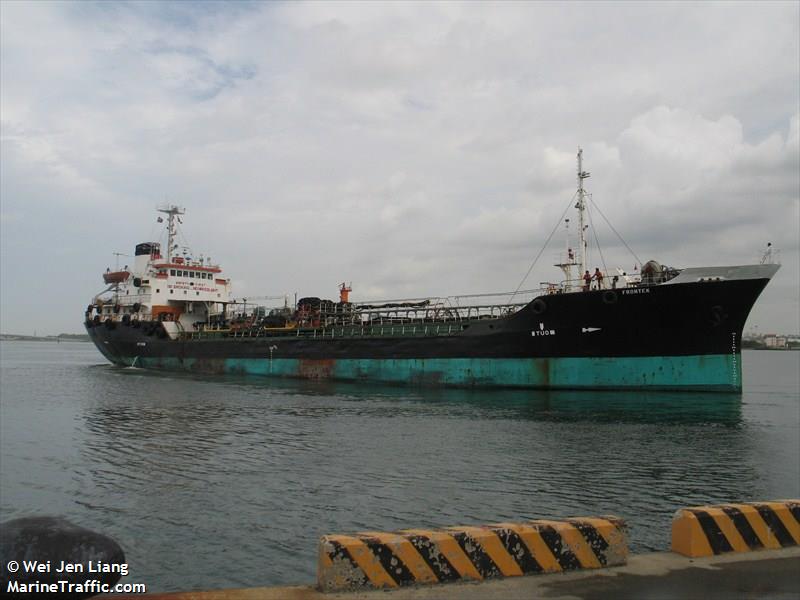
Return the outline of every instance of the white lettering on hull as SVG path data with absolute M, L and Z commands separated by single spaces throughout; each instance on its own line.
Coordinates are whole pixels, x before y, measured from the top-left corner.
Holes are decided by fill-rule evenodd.
M 545 329 L 544 324 L 540 322 L 539 325 L 539 330 L 535 330 L 531 331 L 531 337 L 548 336 L 554 336 L 557 332 L 553 329 Z

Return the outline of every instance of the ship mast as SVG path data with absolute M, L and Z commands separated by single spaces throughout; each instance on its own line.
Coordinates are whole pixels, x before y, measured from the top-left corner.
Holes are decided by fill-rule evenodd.
M 580 258 L 581 269 L 579 275 L 582 278 L 587 269 L 588 259 L 588 247 L 586 239 L 585 232 L 587 225 L 585 225 L 585 216 L 586 204 L 585 202 L 586 192 L 582 181 L 590 177 L 590 173 L 582 170 L 582 150 L 579 146 L 577 156 L 578 201 L 574 207 L 578 209 L 579 215 L 579 226 L 580 248 L 581 253 Z
M 185 209 L 176 205 L 167 205 L 156 209 L 160 212 L 167 214 L 167 224 L 168 240 L 166 254 L 166 258 L 167 262 L 171 262 L 174 240 L 177 233 L 177 228 L 175 221 L 178 215 L 185 214 Z

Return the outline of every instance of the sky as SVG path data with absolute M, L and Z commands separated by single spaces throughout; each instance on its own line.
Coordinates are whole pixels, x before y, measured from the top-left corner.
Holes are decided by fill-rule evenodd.
M 187 208 L 182 231 L 192 249 L 220 263 L 237 297 L 282 294 L 336 298 L 339 282 L 353 282 L 353 301 L 506 291 L 563 279 L 553 264 L 566 243 L 560 228 L 526 280 L 522 279 L 575 193 L 576 149 L 582 146 L 591 198 L 641 260 L 654 259 L 674 267 L 756 263 L 768 241 L 780 250 L 782 266 L 753 309 L 745 331 L 799 332 L 800 320 L 800 2 L 497 3 L 22 2 L 0 1 L 0 332 L 51 334 L 81 332 L 84 308 L 103 287 L 101 275 L 137 243 L 159 239 L 156 207 L 167 201 Z M 639 262 L 594 212 L 590 266 L 631 269 Z

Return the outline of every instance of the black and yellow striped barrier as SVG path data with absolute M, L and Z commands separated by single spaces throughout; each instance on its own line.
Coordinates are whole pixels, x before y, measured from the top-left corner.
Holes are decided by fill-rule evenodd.
M 392 533 L 382 532 L 362 532 L 351 535 L 326 535 L 319 542 L 318 584 L 322 591 L 337 591 L 367 587 L 392 588 L 408 585 L 495 578 L 587 568 L 597 568 L 626 564 L 628 549 L 625 523 L 620 518 L 608 516 L 600 518 L 574 518 L 561 521 L 539 520 L 521 523 L 502 523 L 480 526 L 433 529 L 410 529 Z
M 679 510 L 674 517 L 672 525 L 672 551 L 690 557 L 709 556 L 732 552 L 744 552 L 763 549 L 775 549 L 800 545 L 800 500 L 784 500 L 778 501 L 692 507 Z

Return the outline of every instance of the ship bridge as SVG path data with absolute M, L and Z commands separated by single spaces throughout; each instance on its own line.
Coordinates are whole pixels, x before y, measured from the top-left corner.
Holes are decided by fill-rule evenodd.
M 196 330 L 200 324 L 209 322 L 220 314 L 224 314 L 230 299 L 230 280 L 223 276 L 221 267 L 202 256 L 194 260 L 187 247 L 182 254 L 176 253 L 175 237 L 177 233 L 178 215 L 184 214 L 183 210 L 173 205 L 159 210 L 167 214 L 167 242 L 162 254 L 162 243 L 153 241 L 140 243 L 135 246 L 133 267 L 113 271 L 109 268 L 102 277 L 108 287 L 96 296 L 86 312 L 97 322 L 104 321 L 128 323 L 142 321 L 163 321 L 167 331 L 175 333 Z M 159 222 L 165 221 L 159 217 Z

